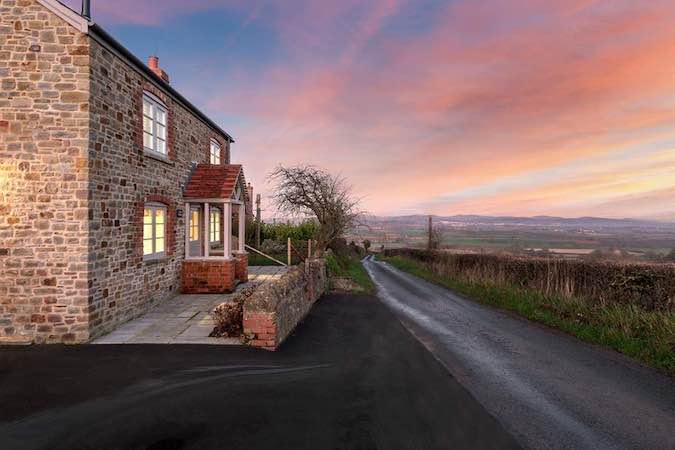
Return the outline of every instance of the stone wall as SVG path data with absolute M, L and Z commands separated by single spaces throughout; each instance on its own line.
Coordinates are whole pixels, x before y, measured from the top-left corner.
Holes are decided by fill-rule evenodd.
M 90 89 L 89 60 L 90 45 L 88 38 L 33 0 L 0 0 L 0 341 L 81 342 L 88 340 L 88 285 L 87 262 L 88 232 L 88 177 L 89 93 Z
M 89 244 L 91 276 L 90 291 L 92 336 L 97 336 L 143 313 L 153 304 L 169 297 L 180 289 L 180 273 L 184 257 L 184 230 L 187 213 L 183 212 L 182 191 L 195 163 L 209 163 L 209 142 L 211 138 L 219 140 L 224 148 L 223 163 L 229 163 L 229 142 L 161 89 L 159 84 L 153 83 L 122 59 L 92 39 L 90 54 L 91 58 L 92 127 L 90 137 L 90 175 Z M 161 98 L 168 108 L 168 159 L 157 158 L 144 152 L 142 141 L 142 98 L 144 89 Z M 170 219 L 167 231 L 167 256 L 159 260 L 144 261 L 142 253 L 142 219 L 144 204 L 150 201 L 158 201 L 168 206 Z
M 244 335 L 249 345 L 270 350 L 274 350 L 284 341 L 297 325 L 308 313 L 315 302 L 325 293 L 328 286 L 325 259 L 315 259 L 290 268 L 280 279 L 273 282 L 265 283 L 248 297 L 243 304 L 243 325 Z

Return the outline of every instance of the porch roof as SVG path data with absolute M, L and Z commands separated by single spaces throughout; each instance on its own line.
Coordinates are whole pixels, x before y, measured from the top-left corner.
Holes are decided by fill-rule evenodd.
M 223 165 L 199 164 L 194 171 L 186 187 L 183 197 L 186 199 L 200 199 L 209 198 L 230 199 L 235 191 L 237 184 L 245 186 L 245 183 L 242 166 L 233 164 Z M 241 189 L 243 202 L 246 194 L 245 189 Z

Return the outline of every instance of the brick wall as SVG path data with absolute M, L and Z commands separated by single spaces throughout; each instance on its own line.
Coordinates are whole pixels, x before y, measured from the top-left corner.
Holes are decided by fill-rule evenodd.
M 80 342 L 88 340 L 88 290 L 87 257 L 88 235 L 87 218 L 89 213 L 87 185 L 89 162 L 87 150 L 89 117 L 89 39 L 33 0 L 0 0 L 0 336 L 1 340 L 30 340 L 38 342 Z
M 187 213 L 183 211 L 182 191 L 188 179 L 194 163 L 209 163 L 210 138 L 218 139 L 223 145 L 224 163 L 229 162 L 229 145 L 225 137 L 218 134 L 187 109 L 121 59 L 93 40 L 90 53 L 91 59 L 92 127 L 90 137 L 90 183 L 91 193 L 90 208 L 89 251 L 91 255 L 91 279 L 90 290 L 92 335 L 97 336 L 144 312 L 152 305 L 169 297 L 180 289 L 180 276 L 184 255 L 184 230 Z M 168 108 L 168 159 L 153 158 L 144 152 L 142 142 L 142 98 L 144 89 L 162 99 Z M 170 250 L 164 259 L 144 261 L 142 254 L 142 216 L 144 204 L 150 201 L 158 201 L 168 206 L 169 222 L 167 232 L 167 243 Z M 177 216 L 179 210 L 184 214 Z
M 266 283 L 252 293 L 245 301 L 243 305 L 243 331 L 249 345 L 270 350 L 274 350 L 284 341 L 297 325 L 308 313 L 313 305 L 323 294 L 327 288 L 327 281 L 325 259 L 316 259 L 290 268 L 280 279 Z
M 248 281 L 248 254 L 244 252 L 245 253 L 234 252 L 233 255 L 235 259 L 235 276 L 240 282 L 244 283 Z
M 182 262 L 182 292 L 187 294 L 216 293 L 228 293 L 233 291 L 236 285 L 235 274 L 235 259 L 221 260 L 211 259 L 209 260 L 186 260 Z

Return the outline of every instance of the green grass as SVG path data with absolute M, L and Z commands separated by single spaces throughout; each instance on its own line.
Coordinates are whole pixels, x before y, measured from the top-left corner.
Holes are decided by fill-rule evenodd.
M 375 286 L 360 260 L 355 258 L 341 257 L 335 255 L 331 253 L 326 253 L 326 264 L 330 275 L 338 277 L 346 277 L 350 278 L 361 288 L 364 293 L 369 294 L 375 293 Z
M 588 342 L 609 347 L 672 375 L 675 375 L 675 312 L 647 311 L 635 305 L 600 306 L 590 301 L 549 297 L 538 292 L 515 286 L 498 286 L 481 283 L 470 283 L 437 274 L 426 267 L 423 263 L 402 257 L 385 257 L 380 259 L 402 270 L 465 295 L 482 303 L 513 311 L 526 318 L 560 329 Z
M 267 258 L 252 251 L 248 251 L 248 262 L 249 266 L 278 266 L 279 264 Z M 276 259 L 285 263 L 287 262 L 287 253 L 281 254 L 275 254 L 269 255 Z M 300 258 L 296 255 L 292 253 L 292 265 L 296 265 L 300 262 Z

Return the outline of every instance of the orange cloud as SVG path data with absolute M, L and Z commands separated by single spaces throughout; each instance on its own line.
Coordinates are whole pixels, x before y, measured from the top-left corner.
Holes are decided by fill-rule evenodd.
M 276 164 L 314 163 L 343 173 L 365 199 L 365 207 L 375 213 L 417 212 L 538 214 L 555 212 L 576 215 L 598 208 L 608 214 L 656 215 L 656 209 L 675 210 L 663 192 L 670 192 L 675 124 L 675 14 L 671 0 L 637 2 L 630 0 L 460 0 L 442 4 L 399 0 L 298 2 L 268 2 L 255 11 L 256 22 L 274 36 L 274 52 L 267 63 L 248 66 L 234 61 L 214 73 L 208 93 L 193 89 L 212 114 L 237 120 L 230 128 L 237 139 L 233 157 L 250 167 L 246 175 L 264 190 L 264 175 Z M 252 9 L 236 1 L 181 2 L 168 0 L 159 13 L 146 12 L 153 24 L 195 9 L 216 8 Z M 188 86 L 204 86 L 206 74 L 200 72 Z M 636 151 L 666 159 L 639 161 Z M 531 182 L 549 174 L 549 182 Z M 498 185 L 509 189 L 492 191 Z

